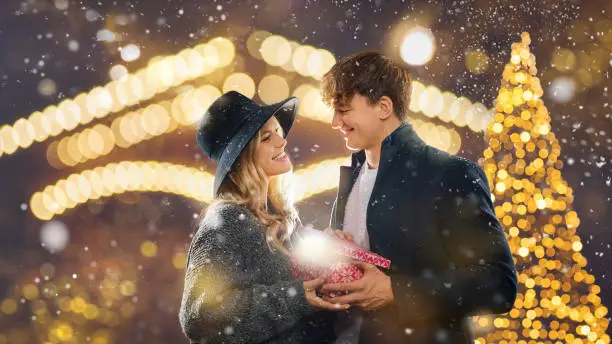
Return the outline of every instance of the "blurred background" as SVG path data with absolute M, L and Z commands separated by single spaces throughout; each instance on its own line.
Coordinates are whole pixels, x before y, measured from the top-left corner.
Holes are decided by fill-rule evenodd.
M 289 151 L 296 170 L 296 197 L 303 222 L 321 228 L 327 225 L 337 182 L 337 166 L 349 157 L 342 139 L 329 127 L 330 111 L 319 100 L 318 81 L 338 58 L 366 49 L 381 50 L 408 68 L 415 78 L 409 119 L 425 142 L 477 162 L 486 148 L 484 130 L 493 117 L 504 65 L 511 60 L 511 44 L 520 41 L 522 32 L 529 32 L 553 132 L 560 142 L 563 178 L 574 191 L 573 207 L 581 221 L 577 231 L 588 263 L 585 269 L 595 277 L 604 306 L 612 302 L 611 264 L 612 100 L 610 96 L 612 61 L 612 2 L 555 0 L 533 1 L 383 1 L 318 1 L 298 0 L 240 1 L 144 1 L 3 0 L 0 7 L 0 343 L 125 343 L 129 342 L 172 343 L 185 342 L 177 320 L 187 249 L 205 203 L 210 200 L 213 165 L 195 146 L 195 127 L 209 104 L 222 93 L 234 88 L 267 105 L 295 94 L 301 100 L 300 117 L 289 138 Z

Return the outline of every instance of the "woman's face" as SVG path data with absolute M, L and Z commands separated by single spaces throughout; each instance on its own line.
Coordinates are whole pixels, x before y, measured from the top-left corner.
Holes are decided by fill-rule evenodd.
M 291 162 L 288 155 L 286 154 L 285 149 L 287 142 L 284 138 L 284 133 L 276 117 L 272 116 L 260 130 L 260 142 L 255 151 L 255 163 L 262 168 L 269 178 L 270 177 L 286 173 L 290 171 L 292 167 Z

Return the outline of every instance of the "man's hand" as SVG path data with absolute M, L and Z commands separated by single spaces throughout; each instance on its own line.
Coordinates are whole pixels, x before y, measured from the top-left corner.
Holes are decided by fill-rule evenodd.
M 391 279 L 374 265 L 357 261 L 353 263 L 363 270 L 364 274 L 362 278 L 355 281 L 344 283 L 326 284 L 322 286 L 322 292 L 330 294 L 323 299 L 334 303 L 355 305 L 366 311 L 370 311 L 379 309 L 392 303 L 394 300 L 393 292 L 391 286 Z M 342 295 L 343 292 L 348 294 Z

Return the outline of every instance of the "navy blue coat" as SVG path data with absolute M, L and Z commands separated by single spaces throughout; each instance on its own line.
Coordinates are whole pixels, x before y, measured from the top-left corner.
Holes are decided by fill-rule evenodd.
M 496 314 L 508 312 L 513 306 L 517 292 L 517 279 L 514 262 L 502 227 L 495 215 L 487 179 L 482 169 L 473 162 L 447 153 L 425 144 L 417 135 L 410 124 L 404 124 L 383 141 L 378 173 L 367 210 L 367 227 L 371 250 L 391 260 L 391 267 L 387 272 L 391 279 L 395 303 L 378 311 L 366 312 L 360 334 L 360 344 L 405 343 L 473 343 L 474 339 L 471 316 L 481 314 Z M 365 161 L 365 152 L 353 153 L 351 167 L 341 167 L 340 184 L 332 212 L 331 227 L 342 229 L 347 199 L 361 167 Z

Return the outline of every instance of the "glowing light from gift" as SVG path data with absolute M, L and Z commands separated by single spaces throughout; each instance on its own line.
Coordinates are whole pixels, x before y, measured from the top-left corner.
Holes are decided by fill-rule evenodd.
M 505 229 L 509 245 L 515 259 L 518 273 L 519 290 L 513 309 L 507 314 L 474 318 L 478 343 L 523 342 L 610 343 L 610 338 L 606 331 L 610 322 L 606 317 L 608 310 L 601 302 L 600 290 L 594 275 L 588 272 L 587 260 L 581 253 L 583 246 L 577 231 L 580 221 L 577 212 L 571 209 L 574 195 L 572 189 L 562 177 L 561 148 L 551 126 L 551 118 L 542 99 L 543 91 L 537 73 L 536 60 L 529 47 L 531 40 L 528 33 L 522 33 L 521 42 L 512 44 L 510 62 L 505 66 L 497 99 L 494 120 L 487 128 L 486 137 L 489 146 L 484 150 L 481 164 L 487 175 L 497 216 Z
M 402 59 L 407 63 L 411 65 L 422 65 L 427 63 L 432 57 L 435 51 L 435 38 L 430 29 L 419 27 L 410 31 L 405 37 L 401 45 L 401 49 L 400 51 Z
M 314 230 L 310 230 L 303 234 L 297 242 L 293 252 L 296 259 L 302 264 L 325 265 L 330 263 L 334 257 L 333 252 L 333 242 L 328 234 L 322 232 L 318 232 Z

